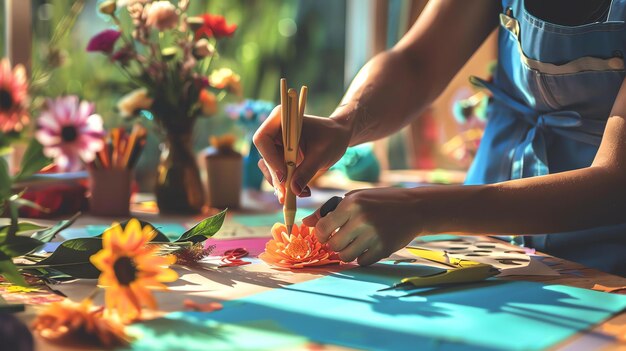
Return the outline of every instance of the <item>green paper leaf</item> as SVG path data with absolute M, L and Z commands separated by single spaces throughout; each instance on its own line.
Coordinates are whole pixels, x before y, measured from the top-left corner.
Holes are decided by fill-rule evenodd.
M 73 216 L 69 219 L 60 221 L 52 227 L 42 230 L 38 231 L 30 236 L 31 238 L 36 239 L 44 243 L 50 242 L 58 233 L 72 225 L 75 221 L 81 214 L 80 211 Z
M 40 241 L 26 236 L 16 236 L 0 245 L 0 251 L 9 257 L 15 257 L 23 255 L 44 244 Z
M 20 268 L 25 269 L 48 268 L 54 268 L 54 269 L 77 278 L 95 279 L 99 276 L 100 272 L 97 268 L 93 266 L 89 260 L 91 256 L 102 249 L 102 240 L 99 238 L 78 238 L 65 241 L 48 257 L 40 261 L 34 265 L 21 265 Z
M 197 224 L 189 230 L 184 233 L 179 239 L 175 240 L 175 242 L 180 242 L 189 241 L 195 244 L 203 241 L 217 233 L 222 226 L 224 221 L 227 209 L 213 216 L 209 217 L 202 221 Z
M 14 177 L 14 181 L 19 181 L 27 178 L 39 171 L 44 167 L 51 163 L 52 160 L 46 157 L 43 153 L 43 147 L 34 137 L 30 142 L 24 154 L 20 167 L 20 172 Z
M 13 263 L 11 259 L 2 259 L 0 262 L 0 274 L 11 283 L 22 286 L 28 286 L 28 284 L 23 277 L 19 272 L 17 268 Z
M 0 157 L 0 205 L 9 198 L 11 194 L 10 189 L 11 191 L 12 181 L 9 172 L 9 168 L 7 162 L 4 157 Z

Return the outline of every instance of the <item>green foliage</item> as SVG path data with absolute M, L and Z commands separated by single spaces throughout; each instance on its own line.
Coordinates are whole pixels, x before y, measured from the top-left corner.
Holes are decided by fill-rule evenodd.
M 203 241 L 217 233 L 222 226 L 224 221 L 227 209 L 217 214 L 204 220 L 197 224 L 182 235 L 179 239 L 175 240 L 175 242 L 182 242 L 189 241 L 195 244 Z
M 23 180 L 31 176 L 42 169 L 44 167 L 50 164 L 52 160 L 44 155 L 43 150 L 43 146 L 34 138 L 32 138 L 28 145 L 26 150 L 23 156 L 20 167 L 20 172 L 14 177 L 14 181 L 18 181 Z
M 63 242 L 51 255 L 33 265 L 20 265 L 19 268 L 36 274 L 36 270 L 41 270 L 44 274 L 51 270 L 60 272 L 75 278 L 96 279 L 100 273 L 90 262 L 90 257 L 95 254 L 103 248 L 102 239 L 102 234 L 96 237 L 71 239 Z M 152 243 L 160 246 L 162 253 L 170 253 L 186 246 L 201 242 L 214 235 L 221 227 L 225 218 L 226 210 L 207 218 L 202 221 L 181 235 L 178 239 L 171 241 L 161 232 L 155 228 L 157 235 L 152 239 Z M 149 225 L 154 226 L 147 222 L 140 221 L 142 226 Z M 127 225 L 128 221 L 120 223 L 123 229 Z

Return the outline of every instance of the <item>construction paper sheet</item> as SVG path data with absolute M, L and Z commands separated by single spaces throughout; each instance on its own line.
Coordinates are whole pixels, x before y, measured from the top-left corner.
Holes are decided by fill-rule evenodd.
M 271 226 L 254 226 L 252 227 L 243 225 L 232 220 L 227 217 L 227 219 L 222 226 L 219 231 L 215 234 L 213 238 L 245 238 L 264 237 L 268 238 L 271 237 Z
M 431 235 L 421 236 L 416 240 L 419 242 L 424 242 L 443 241 L 449 241 L 458 240 L 462 238 L 456 235 L 444 234 L 438 234 L 436 235 Z
M 260 253 L 264 252 L 266 244 L 270 238 L 269 237 L 265 238 L 261 237 L 259 238 L 253 238 L 231 239 L 220 239 L 210 238 L 205 241 L 205 247 L 208 247 L 212 245 L 216 245 L 211 255 L 223 255 L 225 251 L 238 248 L 244 248 L 249 252 L 249 256 L 253 257 L 257 257 Z
M 310 281 L 283 287 L 224 303 L 223 310 L 207 314 L 193 313 L 176 313 L 167 317 L 207 327 L 206 332 L 210 335 L 213 330 L 227 330 L 233 326 L 247 327 L 255 323 L 263 325 L 263 321 L 272 320 L 271 329 L 278 325 L 281 330 L 306 337 L 312 341 L 361 349 L 388 350 L 418 349 L 423 350 L 491 350 L 496 349 L 519 350 L 541 350 L 554 345 L 626 308 L 626 296 L 610 294 L 578 288 L 529 282 L 491 280 L 473 284 L 434 289 L 430 288 L 410 291 L 377 291 L 398 281 L 401 277 L 428 274 L 428 267 L 413 265 L 376 264 L 370 267 L 352 269 Z M 159 350 L 174 346 L 178 349 L 194 349 L 182 342 L 172 340 L 171 334 L 188 336 L 186 329 L 196 330 L 195 334 L 201 334 L 196 327 L 192 329 L 183 324 L 169 332 L 170 337 L 164 336 L 147 323 L 133 326 L 144 335 L 149 332 L 154 339 L 150 342 Z M 220 337 L 206 338 L 203 349 L 223 349 L 225 339 L 236 343 L 247 341 L 230 339 L 227 334 Z M 255 349 L 289 348 L 289 339 L 280 344 L 264 345 L 260 338 Z M 262 326 L 258 331 L 265 332 Z
M 487 240 L 478 236 L 457 236 L 456 238 L 447 240 L 429 240 L 425 241 L 420 237 L 410 243 L 408 247 L 413 247 L 437 251 L 443 251 L 447 253 L 449 257 L 469 260 L 487 264 L 494 266 L 502 271 L 501 276 L 510 275 L 525 275 L 558 276 L 559 272 L 542 263 L 539 259 L 534 259 L 522 248 L 514 247 L 503 242 L 498 242 Z
M 225 324 L 212 321 L 206 319 L 207 313 L 195 312 L 177 312 L 164 317 L 137 325 L 132 325 L 126 328 L 127 334 L 138 337 L 128 349 L 135 350 L 167 351 L 172 350 L 208 350 L 215 351 L 246 350 L 297 350 L 304 349 L 308 343 L 307 339 L 284 330 L 269 319 L 249 323 L 233 324 Z
M 284 223 L 284 217 L 282 211 L 272 213 L 264 214 L 253 214 L 247 215 L 241 214 L 237 214 L 232 217 L 234 221 L 242 225 L 251 227 L 266 226 L 270 227 L 275 223 Z M 315 212 L 315 209 L 307 208 L 298 208 L 296 216 L 295 222 L 299 224 L 305 216 L 306 217 Z
M 178 239 L 188 228 L 178 223 L 151 223 L 154 227 L 162 232 L 170 239 Z M 110 225 L 87 225 L 86 229 L 91 236 L 95 236 L 100 234 L 110 227 Z
M 102 231 L 100 231 L 96 233 L 93 231 L 90 232 L 87 228 L 82 227 L 80 228 L 67 228 L 62 231 L 58 234 L 63 240 L 67 240 L 79 238 L 90 237 L 96 236 L 102 233 Z M 106 226 L 102 226 L 105 227 L 106 230 Z

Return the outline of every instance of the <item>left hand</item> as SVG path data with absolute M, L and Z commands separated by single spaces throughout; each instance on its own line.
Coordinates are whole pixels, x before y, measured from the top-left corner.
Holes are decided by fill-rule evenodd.
M 359 265 L 370 265 L 404 247 L 423 231 L 423 201 L 414 193 L 414 189 L 390 188 L 358 190 L 348 193 L 334 211 L 321 218 L 318 210 L 313 214 L 303 219 L 303 223 L 310 227 L 315 226 L 317 238 L 323 243 L 327 242 L 332 250 L 337 251 L 343 262 L 350 262 L 358 258 Z

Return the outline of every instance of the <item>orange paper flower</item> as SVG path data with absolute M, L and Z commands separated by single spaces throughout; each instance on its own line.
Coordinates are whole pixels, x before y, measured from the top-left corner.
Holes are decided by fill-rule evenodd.
M 117 313 L 123 322 L 139 319 L 142 305 L 153 309 L 156 308 L 156 302 L 150 289 L 167 289 L 163 282 L 172 282 L 178 279 L 178 274 L 167 266 L 175 262 L 175 256 L 156 256 L 157 247 L 147 243 L 157 234 L 149 224 L 142 228 L 140 222 L 132 218 L 123 229 L 117 222 L 110 228 L 106 230 L 103 236 L 103 249 L 91 257 L 91 262 L 102 272 L 98 280 L 99 285 L 105 288 L 105 304 L 107 310 Z
M 341 262 L 337 254 L 330 249 L 327 244 L 321 244 L 317 239 L 314 228 L 310 228 L 304 225 L 298 226 L 294 224 L 291 235 L 287 235 L 287 229 L 285 225 L 276 222 L 271 230 L 273 238 L 266 245 L 265 252 L 258 256 L 268 264 L 280 267 L 293 269 L 337 263 Z
M 130 339 L 125 333 L 123 325 L 103 316 L 102 308 L 94 308 L 90 299 L 86 299 L 79 303 L 73 302 L 70 300 L 66 299 L 60 302 L 55 302 L 50 305 L 37 316 L 32 325 L 33 329 L 42 337 L 49 340 L 58 342 L 70 339 L 74 340 L 78 339 L 91 342 L 98 341 L 101 346 L 109 347 L 128 344 Z

